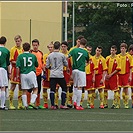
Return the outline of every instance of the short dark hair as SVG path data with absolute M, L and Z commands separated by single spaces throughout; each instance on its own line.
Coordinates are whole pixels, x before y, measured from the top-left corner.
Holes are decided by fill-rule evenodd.
M 80 34 L 77 38 L 77 41 L 79 39 L 80 40 L 85 37 L 81 35 Z
M 84 38 L 83 37 L 80 41 L 80 45 L 81 44 L 85 46 L 87 44 L 87 40 Z
M 103 47 L 99 45 L 99 46 L 96 47 L 100 49 L 103 50 Z
M 7 40 L 6 37 L 2 36 L 0 39 L 0 44 L 5 44 Z
M 112 45 L 111 48 L 117 50 L 117 49 L 116 45 Z
M 34 42 L 39 44 L 39 40 L 38 39 L 35 39 L 33 40 L 32 41 L 33 44 Z
M 128 47 L 126 43 L 121 43 L 120 48 L 123 47 L 125 47 L 127 50 L 127 46 Z
M 57 40 L 54 44 L 54 49 L 59 49 L 60 47 L 60 42 L 58 41 Z
M 29 51 L 30 49 L 30 44 L 27 42 L 26 41 L 23 45 L 23 50 L 25 51 Z
M 131 44 L 128 49 L 128 51 L 132 50 L 133 52 L 133 44 Z
M 62 45 L 63 44 L 67 46 L 68 48 L 68 44 L 67 41 L 64 41 L 60 44 Z

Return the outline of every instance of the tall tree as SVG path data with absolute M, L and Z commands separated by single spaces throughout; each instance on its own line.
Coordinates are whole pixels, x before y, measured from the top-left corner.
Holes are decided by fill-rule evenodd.
M 118 3 L 112 2 L 75 2 L 75 38 L 79 35 L 81 34 L 85 36 L 85 37 L 88 41 L 88 45 L 92 45 L 94 50 L 98 45 L 100 45 L 104 47 L 104 50 L 103 55 L 106 56 L 109 54 L 109 50 L 111 45 L 116 44 L 119 50 L 119 47 L 120 43 L 124 41 L 128 44 L 129 44 L 131 39 L 132 23 L 132 10 L 130 4 L 132 3 L 122 3 L 127 5 L 126 7 L 122 7 L 118 6 Z M 68 19 L 68 39 L 71 40 L 72 38 L 72 8 L 73 4 L 70 2 L 68 5 L 69 18 Z M 70 45 L 71 46 L 72 46 L 71 42 Z

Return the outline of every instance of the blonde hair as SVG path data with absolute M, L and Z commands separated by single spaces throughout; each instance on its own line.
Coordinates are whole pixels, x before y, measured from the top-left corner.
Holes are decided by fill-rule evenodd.
M 14 38 L 15 41 L 19 39 L 23 40 L 22 39 L 20 35 L 16 35 Z

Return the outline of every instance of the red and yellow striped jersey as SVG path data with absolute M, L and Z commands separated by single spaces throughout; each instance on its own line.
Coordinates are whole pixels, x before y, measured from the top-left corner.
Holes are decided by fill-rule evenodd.
M 96 70 L 96 74 L 103 74 L 103 71 L 106 71 L 107 69 L 106 61 L 104 57 L 101 55 L 98 57 L 97 58 L 95 54 L 92 58 L 94 65 L 94 70 Z
M 23 51 L 22 47 L 19 47 L 15 46 L 11 48 L 10 53 L 10 62 L 18 60 L 17 59 L 18 55 L 21 55 L 19 54 L 23 53 Z M 12 64 L 12 66 L 17 66 L 14 64 Z
M 89 64 L 87 64 L 87 67 L 86 65 L 85 70 L 86 74 L 92 74 L 94 71 L 94 64 L 92 58 L 91 54 L 90 56 L 89 54 L 90 59 L 89 57 Z
M 108 74 L 110 74 L 116 70 L 121 70 L 121 66 L 119 57 L 116 55 L 113 57 L 110 55 L 106 57 L 107 71 Z
M 126 53 L 125 55 L 119 54 L 118 56 L 120 59 L 121 67 L 121 71 L 119 71 L 119 74 L 124 74 L 129 73 L 131 68 L 133 67 L 133 63 L 132 56 L 130 54 Z
M 44 68 L 46 66 L 46 62 L 47 58 L 50 53 L 46 53 L 48 54 L 44 54 L 43 58 Z M 49 77 L 50 79 L 50 70 L 48 69 L 46 69 L 46 81 L 50 81 Z

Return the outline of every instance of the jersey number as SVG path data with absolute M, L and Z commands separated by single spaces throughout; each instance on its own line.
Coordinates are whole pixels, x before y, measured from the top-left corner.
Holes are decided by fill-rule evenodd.
M 83 53 L 78 52 L 78 56 L 79 55 L 77 59 L 75 60 L 78 61 L 80 59 L 83 54 Z
M 1 57 L 2 53 L 0 50 L 0 55 Z
M 28 66 L 32 66 L 32 57 L 28 57 Z M 24 66 L 26 66 L 27 62 L 26 61 L 26 57 L 23 57 L 24 62 Z

